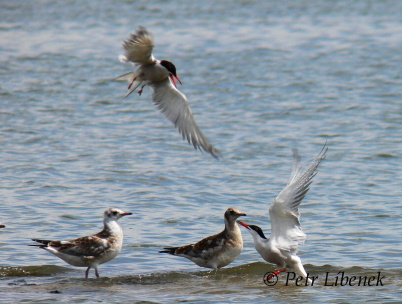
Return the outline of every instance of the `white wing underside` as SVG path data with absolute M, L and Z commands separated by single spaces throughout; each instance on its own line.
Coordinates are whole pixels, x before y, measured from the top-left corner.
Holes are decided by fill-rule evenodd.
M 293 149 L 294 164 L 291 176 L 287 185 L 280 193 L 273 202 L 269 210 L 271 223 L 271 234 L 270 239 L 273 244 L 281 250 L 288 251 L 293 254 L 297 254 L 298 245 L 304 243 L 306 236 L 301 228 L 300 221 L 300 214 L 298 210 L 298 207 L 308 191 L 313 178 L 317 172 L 317 168 L 325 156 L 327 149 L 326 144 L 321 151 L 313 160 L 305 170 L 301 172 L 301 167 L 300 162 L 301 158 L 296 149 Z
M 184 139 L 194 146 L 195 149 L 203 150 L 211 154 L 216 158 L 219 158 L 219 151 L 215 148 L 212 145 L 203 134 L 196 123 L 193 116 L 186 96 L 176 89 L 169 79 L 163 81 L 150 84 L 153 92 L 152 97 L 153 102 L 163 115 L 174 124 Z

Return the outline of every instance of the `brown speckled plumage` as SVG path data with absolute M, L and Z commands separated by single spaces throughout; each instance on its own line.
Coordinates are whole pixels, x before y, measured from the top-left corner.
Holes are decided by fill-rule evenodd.
M 236 219 L 240 216 L 246 216 L 235 208 L 229 208 L 225 213 L 225 229 L 219 233 L 205 238 L 196 243 L 179 247 L 168 247 L 159 252 L 185 257 L 192 261 L 199 266 L 210 268 L 214 268 L 214 269 L 223 267 L 231 263 L 240 253 L 243 247 L 243 242 L 240 229 L 236 223 Z
M 84 276 L 88 277 L 88 272 L 91 267 L 95 268 L 95 273 L 98 278 L 99 274 L 97 268 L 98 265 L 109 261 L 115 257 L 120 252 L 123 241 L 123 232 L 117 221 L 120 217 L 131 214 L 115 208 L 109 208 L 104 213 L 104 229 L 100 232 L 96 234 L 67 241 L 32 239 L 41 244 L 33 245 L 44 249 L 52 253 L 72 265 L 82 267 L 88 267 Z

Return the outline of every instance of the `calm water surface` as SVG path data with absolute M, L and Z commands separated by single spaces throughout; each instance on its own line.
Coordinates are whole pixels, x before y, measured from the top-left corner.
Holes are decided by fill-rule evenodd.
M 0 231 L 0 302 L 48 303 L 63 302 L 79 303 L 188 302 L 194 303 L 217 302 L 279 303 L 300 302 L 343 303 L 360 301 L 399 303 L 402 299 L 401 261 L 402 197 L 402 94 L 402 1 L 242 1 L 89 1 L 17 1 L 0 1 L 0 99 L 0 164 L 0 221 L 7 226 Z M 231 205 L 248 214 L 247 221 L 269 230 L 268 210 L 270 203 L 287 182 L 292 166 L 291 148 L 297 147 L 305 162 L 315 156 L 327 140 L 329 151 L 301 208 L 303 229 L 307 235 L 306 243 L 300 247 L 299 254 L 308 272 L 319 279 L 313 287 L 286 285 L 286 273 L 273 288 L 263 285 L 262 276 L 275 268 L 263 262 L 253 247 L 251 236 L 244 230 L 245 249 L 237 260 L 218 272 L 202 269 L 185 259 L 156 253 L 164 246 L 188 244 L 223 229 L 223 212 Z M 120 63 L 121 42 L 140 25 L 146 26 L 155 35 L 155 57 L 174 61 L 183 82 L 182 91 L 190 100 L 195 117 L 203 131 L 224 156 L 221 161 L 193 150 L 152 106 L 150 89 L 122 100 L 127 85 L 112 79 L 130 70 L 131 66 Z M 120 255 L 111 262 L 100 266 L 101 279 L 83 280 L 84 269 L 72 267 L 44 251 L 28 246 L 31 238 L 69 239 L 97 232 L 102 228 L 102 212 L 111 205 L 134 213 L 120 221 L 125 233 L 125 244 Z M 372 276 L 382 273 L 384 286 L 324 286 L 327 272 L 332 280 L 342 271 L 349 276 Z

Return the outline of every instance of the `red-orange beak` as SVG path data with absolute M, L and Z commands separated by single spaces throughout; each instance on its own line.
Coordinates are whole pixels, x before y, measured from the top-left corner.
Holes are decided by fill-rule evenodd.
M 181 81 L 179 77 L 172 74 L 169 74 L 170 77 L 176 88 L 177 88 L 177 87 L 176 78 L 178 82 L 182 85 Z
M 249 225 L 241 221 L 237 221 L 239 224 L 250 230 L 250 227 L 248 226 Z

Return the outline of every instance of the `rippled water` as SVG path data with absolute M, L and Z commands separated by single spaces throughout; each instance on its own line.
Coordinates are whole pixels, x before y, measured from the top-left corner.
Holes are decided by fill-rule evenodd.
M 402 126 L 401 85 L 402 1 L 207 1 L 108 1 L 86 2 L 2 1 L 0 11 L 0 72 L 1 120 L 0 221 L 7 226 L 0 231 L 0 301 L 34 303 L 73 302 L 103 302 L 130 303 L 138 301 L 171 302 L 320 302 L 341 303 L 365 300 L 369 302 L 401 302 L 401 268 Z M 233 206 L 248 214 L 247 222 L 269 228 L 268 205 L 286 183 L 292 167 L 291 147 L 298 147 L 305 162 L 319 152 L 326 140 L 330 150 L 301 208 L 303 229 L 307 235 L 306 243 L 300 247 L 299 254 L 308 272 L 320 278 L 315 286 L 285 286 L 286 274 L 282 275 L 277 285 L 268 288 L 262 281 L 263 275 L 275 268 L 263 262 L 253 248 L 251 236 L 244 230 L 245 249 L 234 263 L 219 271 L 201 269 L 187 260 L 157 253 L 163 246 L 190 243 L 222 230 L 224 209 Z M 132 68 L 117 61 L 123 40 L 141 24 L 155 34 L 155 57 L 174 61 L 183 82 L 181 89 L 190 100 L 195 117 L 203 131 L 225 157 L 220 161 L 193 150 L 152 106 L 149 88 L 140 96 L 134 95 L 122 101 L 127 86 L 112 79 Z M 72 267 L 44 251 L 28 246 L 31 238 L 68 239 L 100 231 L 103 209 L 115 206 L 134 214 L 121 220 L 125 233 L 125 244 L 120 255 L 111 262 L 100 266 L 101 279 L 83 280 L 84 269 Z M 328 272 L 333 279 L 341 271 L 350 276 L 371 276 L 381 272 L 385 286 L 324 286 L 323 279 Z

